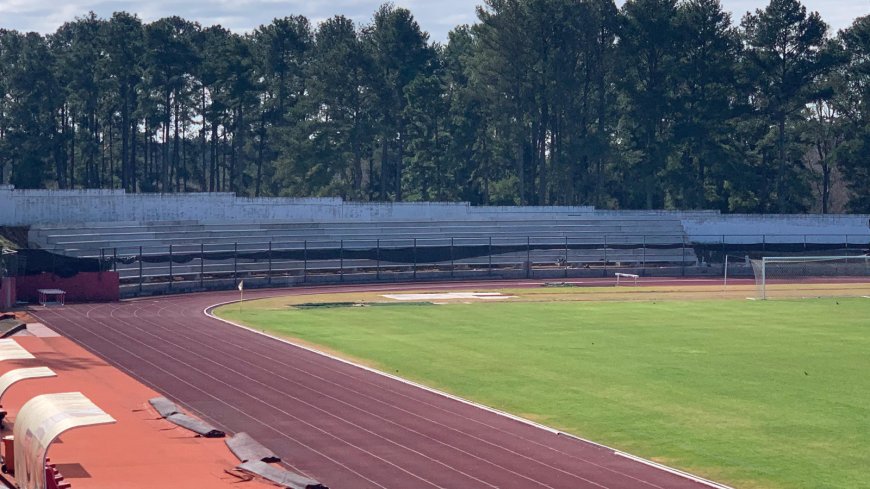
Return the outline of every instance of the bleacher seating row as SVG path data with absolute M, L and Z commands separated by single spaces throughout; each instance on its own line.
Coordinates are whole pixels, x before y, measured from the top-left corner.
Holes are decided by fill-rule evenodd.
M 686 266 L 697 263 L 697 257 L 686 240 L 681 220 L 651 216 L 646 218 L 634 216 L 625 219 L 577 217 L 510 220 L 339 222 L 217 222 L 183 221 L 55 224 L 32 226 L 28 234 L 31 245 L 65 256 L 111 259 L 111 269 L 120 273 L 122 287 L 142 289 L 154 283 L 179 287 L 186 281 L 204 287 L 206 281 L 267 275 L 270 283 L 272 276 L 291 276 L 338 275 L 342 279 L 358 275 L 408 272 L 416 279 L 418 272 L 447 272 L 502 269 L 576 269 L 600 267 Z

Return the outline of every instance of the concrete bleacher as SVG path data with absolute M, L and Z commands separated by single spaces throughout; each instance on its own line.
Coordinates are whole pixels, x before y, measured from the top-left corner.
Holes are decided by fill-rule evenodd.
M 483 239 L 552 238 L 586 239 L 604 243 L 607 238 L 613 242 L 630 241 L 643 242 L 644 236 L 653 239 L 666 238 L 670 241 L 680 242 L 685 235 L 680 219 L 575 219 L 447 222 L 420 221 L 362 222 L 280 223 L 276 222 L 249 222 L 215 223 L 192 221 L 102 223 L 65 225 L 39 225 L 31 227 L 29 241 L 40 248 L 74 256 L 92 256 L 101 249 L 195 245 L 284 243 L 303 242 L 316 243 L 365 240 L 388 240 Z
M 180 221 L 51 224 L 33 225 L 28 233 L 31 245 L 59 254 L 87 258 L 121 258 L 113 261 L 110 268 L 119 272 L 123 289 L 136 289 L 139 293 L 148 288 L 172 287 L 205 288 L 207 281 L 265 277 L 271 285 L 273 276 L 325 277 L 385 279 L 432 277 L 437 273 L 454 275 L 484 269 L 491 275 L 494 269 L 533 276 L 527 269 L 558 271 L 566 276 L 568 269 L 687 266 L 697 263 L 695 253 L 688 245 L 681 221 L 657 216 L 617 218 L 569 217 L 535 219 L 531 217 L 523 219 L 497 220 L 426 221 L 392 220 L 376 222 Z M 366 258 L 296 259 L 250 259 L 245 253 L 267 250 L 305 250 L 313 255 L 319 250 L 367 250 L 413 249 L 413 263 Z M 416 258 L 417 251 L 428 247 L 449 248 L 451 257 L 434 262 Z M 463 248 L 489 249 L 473 257 L 453 258 L 453 251 Z M 176 260 L 137 260 L 139 255 L 147 257 L 175 256 Z M 208 254 L 232 252 L 234 256 L 215 258 Z M 191 259 L 178 260 L 183 254 Z

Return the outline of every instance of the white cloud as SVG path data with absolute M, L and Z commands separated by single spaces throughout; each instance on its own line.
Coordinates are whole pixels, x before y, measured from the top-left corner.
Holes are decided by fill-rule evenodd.
M 25 31 L 52 32 L 63 23 L 93 11 L 104 18 L 116 11 L 123 10 L 137 14 L 145 21 L 152 21 L 163 16 L 176 15 L 208 25 L 218 23 L 235 30 L 249 30 L 253 27 L 268 23 L 274 18 L 302 14 L 316 22 L 340 13 L 362 24 L 369 21 L 382 0 L 334 0 L 328 3 L 311 0 L 152 0 L 144 2 L 140 0 L 37 0 L 0 0 L 0 27 Z M 472 23 L 476 20 L 475 7 L 481 1 L 457 0 L 395 0 L 395 4 L 410 9 L 424 30 L 428 31 L 432 40 L 445 42 L 449 30 L 459 24 Z M 866 0 L 803 0 L 809 10 L 817 10 L 832 27 L 832 33 L 849 26 L 855 18 L 870 13 L 870 2 Z M 738 23 L 745 12 L 766 6 L 767 0 L 721 0 L 725 8 L 733 12 L 733 22 Z

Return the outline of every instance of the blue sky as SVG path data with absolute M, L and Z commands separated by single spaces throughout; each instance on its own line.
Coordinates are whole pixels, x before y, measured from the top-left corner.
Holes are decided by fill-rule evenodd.
M 302 14 L 317 22 L 336 14 L 343 14 L 360 23 L 367 23 L 382 0 L 334 0 L 327 2 L 311 0 L 9 0 L 0 0 L 0 27 L 25 31 L 52 32 L 64 22 L 92 11 L 107 18 L 113 11 L 122 10 L 138 14 L 145 22 L 169 15 L 177 15 L 197 21 L 204 25 L 220 24 L 235 31 L 248 31 L 275 18 L 293 14 Z M 394 0 L 395 4 L 410 9 L 424 30 L 429 32 L 433 40 L 444 41 L 449 30 L 458 24 L 474 22 L 476 0 Z M 803 0 L 808 9 L 818 11 L 834 31 L 849 26 L 856 17 L 870 14 L 870 0 Z M 721 0 L 724 7 L 732 12 L 736 24 L 746 11 L 764 7 L 768 3 L 763 0 Z M 623 0 L 616 0 L 621 5 Z

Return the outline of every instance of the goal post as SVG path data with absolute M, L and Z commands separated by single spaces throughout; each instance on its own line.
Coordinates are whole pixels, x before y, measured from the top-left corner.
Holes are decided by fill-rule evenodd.
M 788 297 L 798 297 L 803 295 L 822 296 L 870 295 L 870 255 L 842 255 L 840 256 L 802 256 L 766 257 L 751 260 L 758 296 L 762 300 L 768 299 L 774 293 Z

